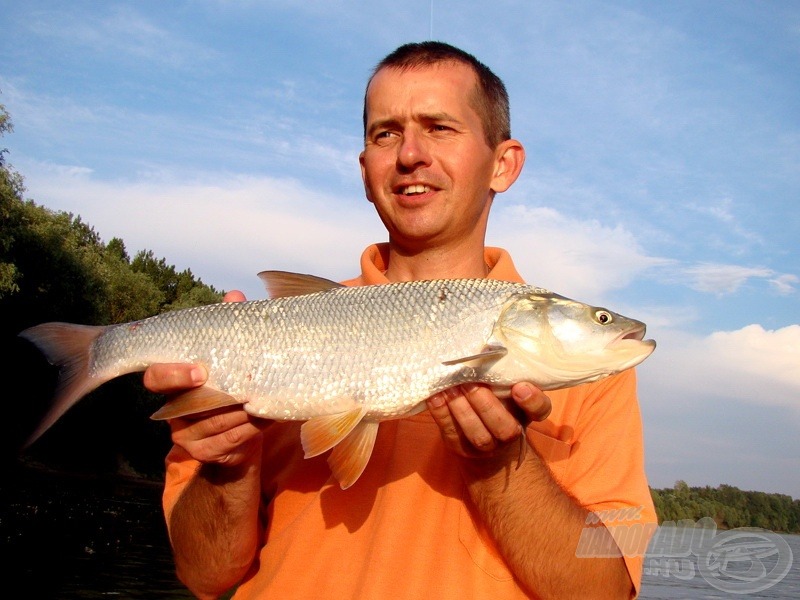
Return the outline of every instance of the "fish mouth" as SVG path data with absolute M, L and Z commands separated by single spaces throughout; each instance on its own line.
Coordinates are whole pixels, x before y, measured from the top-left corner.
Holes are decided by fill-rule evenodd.
M 645 346 L 649 346 L 651 350 L 655 348 L 656 343 L 653 339 L 647 340 L 643 339 L 646 333 L 646 326 L 641 324 L 623 333 L 609 343 L 607 348 L 640 347 Z
M 627 332 L 622 334 L 618 339 L 624 340 L 627 339 L 643 340 L 644 336 L 646 332 L 646 326 L 640 325 Z

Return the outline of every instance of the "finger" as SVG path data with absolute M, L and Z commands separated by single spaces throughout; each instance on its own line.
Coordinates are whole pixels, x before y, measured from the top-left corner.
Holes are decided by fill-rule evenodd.
M 183 447 L 194 459 L 204 463 L 214 463 L 228 465 L 238 464 L 252 454 L 254 447 L 262 432 L 251 424 L 244 424 L 238 427 L 230 429 L 218 435 L 197 440 L 183 441 L 181 435 L 173 435 L 173 442 L 177 445 Z
M 161 363 L 152 365 L 146 369 L 143 379 L 144 386 L 151 391 L 157 393 L 168 394 L 200 386 L 207 380 L 207 374 L 203 366 L 184 363 Z
M 514 385 L 511 390 L 512 399 L 523 413 L 527 422 L 542 421 L 546 419 L 550 414 L 552 409 L 552 404 L 550 399 L 545 393 L 535 386 L 527 382 L 523 382 Z
M 261 419 L 253 419 L 243 410 L 237 407 L 208 413 L 201 418 L 184 417 L 170 420 L 173 442 L 182 447 L 196 459 L 205 462 L 232 463 L 246 453 L 248 443 L 259 435 L 269 421 Z
M 241 291 L 237 290 L 231 290 L 224 295 L 223 300 L 225 302 L 241 302 L 246 300 L 245 295 Z
M 439 426 L 443 437 L 447 440 L 458 441 L 460 437 L 460 432 L 453 417 L 448 404 L 448 400 L 455 397 L 458 393 L 457 388 L 449 388 L 427 399 L 428 409 L 432 416 Z
M 175 430 L 178 426 L 191 431 L 194 437 L 199 438 L 210 437 L 224 432 L 230 429 L 250 422 L 250 415 L 239 405 L 227 406 L 197 414 L 189 415 L 169 420 Z
M 497 441 L 490 426 L 496 427 L 497 415 L 491 404 L 491 398 L 497 399 L 487 389 L 476 386 L 465 385 L 458 388 L 459 393 L 452 394 L 447 396 L 447 405 L 458 428 L 473 447 L 482 452 L 488 452 L 497 448 Z M 489 395 L 487 398 L 486 391 Z
M 462 426 L 454 417 L 451 407 L 460 403 L 468 404 L 459 387 L 452 387 L 428 399 L 429 410 L 437 423 L 446 446 L 452 451 L 463 456 L 468 456 L 472 457 L 484 454 L 484 449 L 476 447 L 476 442 L 467 436 Z M 491 438 L 488 434 L 484 437 L 491 443 Z
M 475 415 L 492 438 L 502 443 L 516 439 L 522 432 L 522 427 L 517 419 L 497 397 L 491 389 L 485 386 L 474 384 L 467 384 L 461 387 L 465 397 Z

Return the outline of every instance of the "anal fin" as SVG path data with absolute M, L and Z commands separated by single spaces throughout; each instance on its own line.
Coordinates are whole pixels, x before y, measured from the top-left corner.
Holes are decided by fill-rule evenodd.
M 340 484 L 341 489 L 346 489 L 353 485 L 362 474 L 370 459 L 379 427 L 379 422 L 362 422 L 341 442 L 335 446 L 328 459 L 328 463 L 334 476 Z
M 310 458 L 321 454 L 335 446 L 345 439 L 356 426 L 360 423 L 367 411 L 366 405 L 359 405 L 350 410 L 334 414 L 315 417 L 305 422 L 301 427 L 301 440 L 304 451 L 305 458 Z

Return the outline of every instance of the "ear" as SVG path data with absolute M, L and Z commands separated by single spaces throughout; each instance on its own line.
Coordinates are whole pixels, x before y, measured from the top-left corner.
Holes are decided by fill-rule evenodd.
M 362 151 L 359 155 L 359 161 L 362 179 L 364 187 L 366 199 L 373 204 L 373 200 L 370 193 L 369 186 L 367 185 L 365 163 L 365 151 Z
M 499 193 L 506 191 L 517 179 L 523 167 L 525 160 L 525 152 L 524 148 L 520 142 L 514 139 L 510 139 L 504 141 L 499 144 L 495 152 L 495 170 L 490 187 L 494 192 Z

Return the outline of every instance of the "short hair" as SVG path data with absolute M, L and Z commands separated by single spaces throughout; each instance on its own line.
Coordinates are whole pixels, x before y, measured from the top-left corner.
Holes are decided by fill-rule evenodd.
M 365 90 L 363 113 L 364 135 L 366 139 L 367 119 L 367 93 L 370 84 L 377 73 L 384 68 L 392 68 L 404 70 L 450 62 L 464 64 L 470 67 L 476 75 L 477 85 L 470 95 L 470 103 L 477 113 L 482 123 L 486 142 L 492 148 L 496 148 L 499 143 L 510 138 L 510 113 L 508 93 L 502 80 L 485 65 L 472 55 L 447 43 L 436 41 L 424 41 L 424 42 L 404 44 L 382 59 L 372 71 Z

